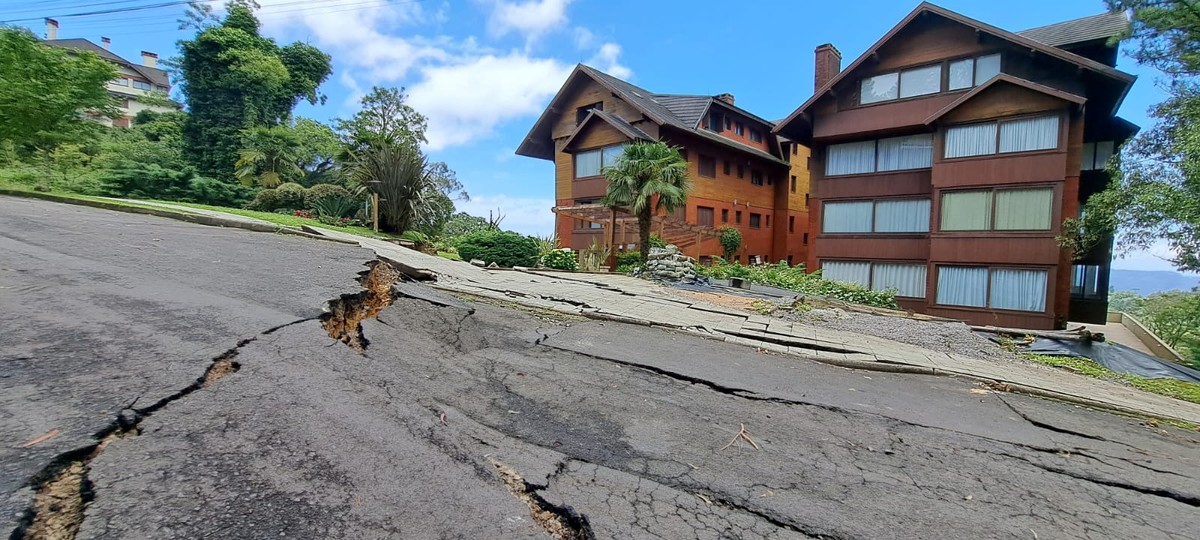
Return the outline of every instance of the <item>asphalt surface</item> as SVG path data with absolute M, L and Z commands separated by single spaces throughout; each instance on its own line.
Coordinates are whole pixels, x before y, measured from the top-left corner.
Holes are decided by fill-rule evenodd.
M 401 297 L 362 327 L 368 344 L 362 353 L 330 337 L 316 318 L 327 300 L 360 290 L 355 278 L 372 255 L 365 250 L 330 242 L 185 224 L 164 219 L 0 197 L 0 528 L 25 538 L 35 491 L 69 463 L 84 463 L 83 513 L 76 538 L 547 538 L 976 538 L 1194 538 L 1200 506 L 1200 437 L 1195 433 L 1020 395 L 998 394 L 960 379 L 853 371 L 648 327 L 584 320 L 444 295 L 419 284 L 400 285 Z M 241 368 L 204 386 L 195 383 L 221 357 Z M 95 436 L 132 423 L 137 427 L 97 449 Z

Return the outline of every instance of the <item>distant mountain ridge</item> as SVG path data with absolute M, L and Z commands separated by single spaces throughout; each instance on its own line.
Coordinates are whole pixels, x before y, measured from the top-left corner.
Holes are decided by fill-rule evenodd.
M 1174 290 L 1188 291 L 1196 287 L 1200 287 L 1200 276 L 1187 274 L 1171 271 L 1149 271 L 1112 269 L 1110 279 L 1110 289 L 1116 291 L 1134 291 L 1143 296 L 1163 291 Z

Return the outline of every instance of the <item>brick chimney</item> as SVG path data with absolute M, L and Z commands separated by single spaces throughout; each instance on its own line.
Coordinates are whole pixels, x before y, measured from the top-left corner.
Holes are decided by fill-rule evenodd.
M 142 65 L 146 67 L 157 68 L 157 63 L 158 56 L 156 53 L 145 51 L 141 51 Z
M 714 96 L 715 99 L 723 102 L 733 107 L 735 103 L 735 98 L 733 94 L 727 93 L 724 93 Z
M 46 40 L 54 40 L 58 38 L 59 23 L 57 20 L 50 18 L 45 18 L 46 34 Z
M 831 44 L 827 43 L 816 47 L 815 52 L 814 90 L 818 90 L 839 74 L 841 70 L 841 53 Z
M 108 37 L 101 37 L 101 39 L 102 45 L 105 50 L 109 50 L 111 47 L 111 39 Z

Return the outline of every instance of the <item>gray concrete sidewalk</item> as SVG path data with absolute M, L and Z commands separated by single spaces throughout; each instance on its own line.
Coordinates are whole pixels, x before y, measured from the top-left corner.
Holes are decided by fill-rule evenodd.
M 886 371 L 966 376 L 996 383 L 1003 388 L 1138 415 L 1182 420 L 1200 424 L 1200 405 L 1145 392 L 1123 385 L 1033 365 L 1003 364 L 977 358 L 934 351 L 881 338 L 832 330 L 748 313 L 700 301 L 682 299 L 667 293 L 660 285 L 627 276 L 612 274 L 572 274 L 552 272 L 484 269 L 403 248 L 392 243 L 309 226 L 310 231 L 345 241 L 352 241 L 405 268 L 413 275 L 436 279 L 436 288 L 515 302 L 530 306 L 596 318 L 660 326 L 696 333 L 729 342 L 846 367 Z

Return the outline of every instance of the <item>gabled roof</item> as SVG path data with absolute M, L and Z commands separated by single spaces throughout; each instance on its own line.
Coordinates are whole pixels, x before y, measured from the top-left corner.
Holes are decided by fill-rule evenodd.
M 618 116 L 595 109 L 591 109 L 588 114 L 567 139 L 564 144 L 564 147 L 569 147 L 574 139 L 585 130 L 586 127 L 595 122 L 603 122 L 610 125 L 631 139 L 636 140 L 654 140 L 654 138 L 639 128 L 634 126 Z
M 926 119 L 923 124 L 929 125 L 955 109 L 971 100 L 975 97 L 991 88 L 999 85 L 1010 84 L 1054 97 L 1065 101 L 1079 105 L 1086 102 L 1086 98 L 1013 76 L 1001 73 L 983 84 L 976 87 Z
M 1020 31 L 1017 34 L 1051 46 L 1060 47 L 1109 39 L 1123 34 L 1130 29 L 1130 21 L 1126 14 L 1122 12 L 1114 13 L 1105 13 Z
M 830 91 L 836 85 L 856 70 L 881 47 L 907 26 L 923 14 L 931 13 L 959 23 L 1016 44 L 1092 71 L 1125 84 L 1126 89 L 1132 84 L 1136 77 L 1101 63 L 1009 31 L 1001 29 L 927 2 L 923 2 L 869 48 L 852 63 L 819 89 L 804 103 L 785 119 L 777 124 L 774 132 L 778 133 Z
M 133 63 L 103 47 L 96 44 L 87 39 L 77 38 L 69 39 L 43 40 L 43 44 L 67 49 L 91 51 L 108 61 L 122 65 L 131 69 L 144 77 L 154 84 L 169 87 L 170 85 L 167 72 L 163 70 Z
M 553 116 L 563 112 L 554 110 L 556 103 L 576 78 L 582 76 L 589 77 L 635 108 L 654 123 L 697 135 L 737 150 L 751 153 L 759 157 L 786 164 L 783 160 L 767 152 L 699 128 L 700 123 L 707 111 L 714 103 L 762 123 L 769 130 L 773 124 L 744 110 L 709 96 L 673 94 L 656 94 L 584 64 L 579 64 L 571 74 L 517 149 L 516 154 L 545 159 L 553 159 L 554 150 L 537 139 L 550 137 L 550 126 Z M 591 111 L 601 113 L 600 118 L 611 123 L 616 120 L 645 135 L 644 131 L 612 114 L 601 111 Z

